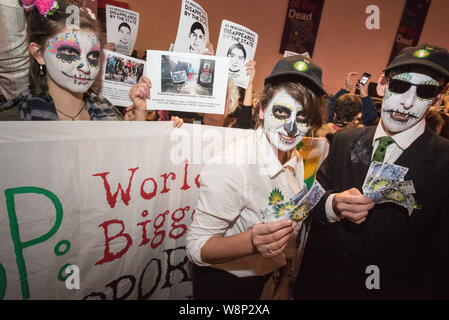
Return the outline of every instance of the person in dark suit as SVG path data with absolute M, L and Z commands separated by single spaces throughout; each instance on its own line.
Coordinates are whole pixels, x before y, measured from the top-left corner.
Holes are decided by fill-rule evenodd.
M 327 192 L 311 216 L 310 234 L 294 292 L 294 299 L 449 299 L 449 141 L 434 134 L 426 124 L 425 116 L 431 106 L 447 90 L 449 78 L 449 54 L 447 50 L 433 45 L 424 44 L 417 47 L 406 48 L 391 62 L 378 81 L 378 89 L 384 96 L 380 121 L 377 127 L 366 127 L 346 131 L 336 136 L 328 157 L 320 169 L 318 179 Z M 416 191 L 414 195 L 416 205 L 410 216 L 405 208 L 391 203 L 375 204 L 371 199 L 364 197 L 360 191 L 370 164 L 373 160 L 390 163 L 410 168 L 404 180 L 413 180 Z

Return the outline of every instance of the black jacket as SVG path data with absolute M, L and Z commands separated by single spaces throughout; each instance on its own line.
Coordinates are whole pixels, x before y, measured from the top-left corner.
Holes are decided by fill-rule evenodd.
M 318 180 L 328 191 L 312 214 L 311 230 L 297 282 L 294 297 L 298 299 L 382 299 L 449 298 L 449 140 L 434 135 L 429 128 L 403 152 L 395 164 L 410 168 L 404 180 L 413 180 L 416 191 L 414 196 L 418 206 L 409 217 L 405 208 L 391 203 L 378 204 L 370 212 L 365 222 L 359 225 L 344 220 L 333 224 L 328 222 L 325 215 L 325 202 L 330 193 L 337 193 L 355 187 L 361 191 L 365 176 L 369 169 L 375 126 L 345 131 L 336 136 L 328 156 L 318 174 Z M 368 290 L 365 285 L 365 280 L 371 275 L 365 271 L 369 265 L 378 266 L 380 273 L 380 290 Z

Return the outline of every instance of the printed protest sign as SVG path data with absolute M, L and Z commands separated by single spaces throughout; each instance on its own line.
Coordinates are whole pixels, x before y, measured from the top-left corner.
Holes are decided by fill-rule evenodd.
M 225 105 L 227 85 L 229 63 L 227 58 L 205 55 L 188 54 L 176 52 L 147 50 L 147 58 L 146 73 L 152 82 L 151 97 L 148 104 L 148 109 L 194 112 L 204 113 L 223 114 Z
M 204 47 L 208 41 L 209 43 L 208 16 L 204 9 L 197 3 L 191 0 L 183 0 L 181 10 L 178 31 L 173 51 L 200 54 L 208 50 Z
M 132 104 L 132 103 L 129 97 L 129 92 L 132 86 L 136 84 L 144 73 L 145 61 L 133 58 L 110 51 L 104 49 L 104 54 L 105 60 L 103 64 L 102 85 L 102 93 L 113 105 L 126 107 Z
M 106 19 L 107 41 L 115 43 L 116 47 L 116 52 L 121 54 L 130 55 L 134 47 L 138 33 L 139 21 L 139 13 L 118 7 L 106 5 Z
M 258 34 L 245 27 L 227 20 L 222 20 L 221 29 L 216 54 L 217 56 L 221 56 L 229 58 L 229 76 L 234 79 L 236 85 L 246 89 L 250 78 L 246 73 L 246 68 L 245 64 L 249 61 L 254 59 L 258 41 Z

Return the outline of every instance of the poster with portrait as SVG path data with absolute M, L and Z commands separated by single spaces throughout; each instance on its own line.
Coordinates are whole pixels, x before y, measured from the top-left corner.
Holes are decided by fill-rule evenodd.
M 245 64 L 254 59 L 256 49 L 258 41 L 258 34 L 247 28 L 238 24 L 227 20 L 222 20 L 221 29 L 218 42 L 216 55 L 226 57 L 229 59 L 229 75 L 239 87 L 246 89 L 250 78 L 247 74 Z
M 132 103 L 129 97 L 129 92 L 133 85 L 137 83 L 144 73 L 145 65 L 145 61 L 133 58 L 110 51 L 104 49 L 104 56 L 102 80 L 102 93 L 113 105 L 118 106 L 126 107 L 132 104 Z
M 106 5 L 106 26 L 107 42 L 113 42 L 116 46 L 116 52 L 127 55 L 130 55 L 135 45 L 138 32 L 139 22 L 139 13 L 118 7 Z
M 183 0 L 181 10 L 177 36 L 174 46 L 173 51 L 200 54 L 208 50 L 204 47 L 208 41 L 209 43 L 208 17 L 206 12 L 200 5 L 193 1 L 189 0 Z
M 147 50 L 146 74 L 150 79 L 152 83 L 151 96 L 147 105 L 149 110 L 164 110 L 219 114 L 224 114 L 227 86 L 229 62 L 227 58 L 205 55 L 190 54 L 177 52 Z

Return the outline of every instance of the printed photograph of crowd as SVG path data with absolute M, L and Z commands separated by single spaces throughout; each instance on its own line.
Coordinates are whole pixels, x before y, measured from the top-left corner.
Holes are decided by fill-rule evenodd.
M 213 81 L 214 77 L 215 61 L 211 60 L 194 58 L 167 56 L 169 55 L 161 55 L 161 91 L 164 92 L 178 93 L 192 95 L 213 96 Z
M 143 74 L 144 70 L 144 63 L 139 63 L 123 57 L 119 57 L 111 54 L 107 56 L 107 62 L 106 66 L 105 79 L 110 81 L 121 82 L 127 84 L 135 85 L 139 80 Z

